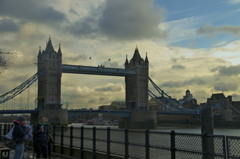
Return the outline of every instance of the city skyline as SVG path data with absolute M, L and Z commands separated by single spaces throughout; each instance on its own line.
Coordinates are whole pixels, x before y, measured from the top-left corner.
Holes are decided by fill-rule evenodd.
M 63 56 L 63 64 L 94 66 L 102 65 L 106 67 L 123 68 L 126 57 L 130 60 L 137 46 L 142 59 L 147 55 L 149 60 L 149 77 L 172 98 L 181 99 L 188 88 L 199 103 L 203 103 L 214 93 L 223 93 L 227 96 L 233 96 L 234 101 L 240 101 L 239 76 L 240 64 L 240 21 L 236 21 L 240 13 L 240 0 L 210 1 L 205 0 L 197 2 L 188 0 L 181 3 L 177 1 L 151 0 L 104 0 L 96 1 L 92 0 L 86 1 L 72 0 L 68 1 L 58 0 L 49 1 L 13 0 L 2 0 L 0 4 L 0 48 L 16 53 L 14 56 L 7 56 L 11 63 L 9 67 L 1 76 L 0 95 L 18 86 L 36 73 L 37 69 L 36 65 L 39 45 L 43 51 L 50 35 L 55 51 L 57 51 L 60 43 Z M 113 101 L 123 101 L 125 97 L 125 83 L 123 77 L 98 76 L 88 75 L 62 74 L 62 104 L 68 104 L 68 108 L 72 109 L 81 107 L 96 108 L 100 105 L 108 105 Z M 33 87 L 30 93 L 34 96 L 36 91 Z

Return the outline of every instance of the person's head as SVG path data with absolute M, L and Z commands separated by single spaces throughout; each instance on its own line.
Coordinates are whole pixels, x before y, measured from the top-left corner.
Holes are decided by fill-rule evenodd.
M 39 121 L 43 123 L 44 122 L 46 122 L 46 120 L 45 116 L 40 116 Z
M 26 123 L 26 118 L 23 116 L 18 116 L 16 120 L 23 124 L 24 123 Z

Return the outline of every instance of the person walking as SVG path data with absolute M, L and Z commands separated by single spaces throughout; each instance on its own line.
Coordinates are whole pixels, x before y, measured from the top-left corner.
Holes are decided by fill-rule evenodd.
M 27 132 L 26 123 L 26 118 L 24 116 L 20 116 L 15 120 L 13 121 L 14 127 L 12 134 L 13 140 L 17 141 L 16 142 L 16 145 L 14 149 L 15 153 L 14 155 L 14 159 L 22 159 L 24 151 L 25 140 L 26 140 L 25 136 Z
M 40 158 L 42 154 L 43 159 L 44 158 L 47 158 L 48 154 L 48 148 L 49 130 L 49 126 L 50 125 L 46 124 L 46 118 L 43 116 L 42 115 L 39 119 L 39 122 L 33 126 L 33 138 L 34 146 L 34 150 L 37 154 L 36 158 Z

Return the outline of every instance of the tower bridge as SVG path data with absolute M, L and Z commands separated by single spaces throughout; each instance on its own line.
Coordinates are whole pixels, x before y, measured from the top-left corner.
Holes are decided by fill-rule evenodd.
M 12 99 L 21 93 L 38 79 L 37 108 L 34 110 L 5 110 L 0 111 L 0 114 L 27 113 L 31 113 L 31 121 L 37 121 L 39 116 L 43 115 L 48 117 L 49 121 L 58 124 L 68 124 L 68 116 L 84 113 L 99 113 L 99 110 L 86 111 L 68 110 L 62 108 L 61 99 L 61 81 L 62 73 L 98 75 L 125 77 L 125 99 L 127 111 L 113 111 L 109 112 L 119 115 L 123 117 L 122 124 L 121 122 L 122 127 L 134 127 L 137 125 L 141 128 L 155 128 L 157 124 L 156 117 L 157 114 L 191 115 L 199 115 L 203 109 L 210 106 L 205 105 L 195 108 L 186 107 L 177 101 L 173 99 L 168 95 L 153 82 L 149 76 L 149 63 L 147 55 L 144 60 L 140 55 L 138 48 L 135 49 L 133 57 L 129 60 L 126 57 L 125 64 L 125 68 L 109 68 L 102 66 L 95 67 L 89 66 L 78 65 L 62 64 L 62 53 L 60 45 L 57 52 L 54 50 L 50 37 L 45 50 L 39 49 L 37 67 L 37 73 L 29 79 L 14 89 L 0 96 L 0 104 Z M 149 110 L 148 101 L 148 96 L 155 100 L 158 104 L 164 108 L 164 111 L 157 111 Z M 156 95 L 148 89 L 148 85 L 149 81 L 160 95 Z M 213 107 L 222 108 L 221 104 L 217 104 Z M 107 112 L 101 111 L 102 114 Z

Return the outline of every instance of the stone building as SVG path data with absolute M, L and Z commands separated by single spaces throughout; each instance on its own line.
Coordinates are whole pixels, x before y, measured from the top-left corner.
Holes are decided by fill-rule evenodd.
M 179 99 L 178 101 L 180 101 L 178 102 L 185 106 L 191 108 L 197 107 L 198 106 L 197 101 L 194 97 L 193 99 L 193 96 L 188 89 L 187 89 L 185 93 L 185 96 L 183 96 L 183 99 Z
M 47 41 L 46 49 L 41 51 L 41 47 L 39 50 L 38 57 L 38 72 L 44 72 L 44 74 L 38 78 L 38 109 L 45 109 L 43 110 L 50 109 L 61 109 L 62 105 L 60 104 L 61 102 L 61 83 L 62 67 L 61 69 L 62 63 L 62 54 L 61 49 L 59 44 L 59 48 L 57 53 L 52 46 L 52 43 L 50 37 L 48 43 Z
M 233 110 L 231 106 L 230 107 L 230 103 L 232 106 L 232 96 L 225 97 L 224 93 L 214 93 L 216 94 L 211 94 L 213 95 L 209 98 L 207 98 L 207 104 L 209 107 L 213 107 L 213 114 L 219 114 L 223 116 L 223 120 L 229 121 L 233 120 L 233 115 L 232 117 L 233 111 Z
M 148 88 L 149 68 L 149 62 L 147 56 L 147 54 L 145 60 L 142 58 L 141 57 L 139 53 L 137 46 L 134 53 L 134 54 L 132 58 L 129 63 L 129 61 L 126 57 L 125 65 L 125 69 L 134 70 L 136 71 L 136 75 L 132 75 L 128 76 L 125 77 L 126 91 L 126 108 L 129 110 L 144 109 L 148 109 Z

